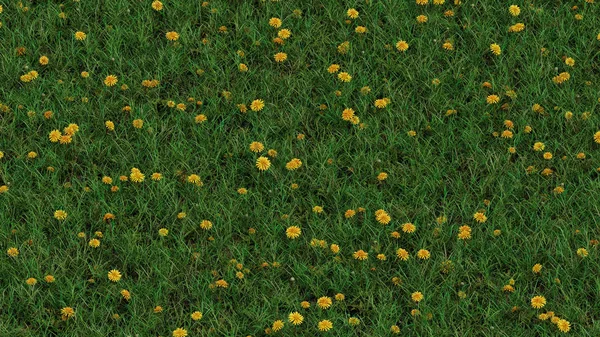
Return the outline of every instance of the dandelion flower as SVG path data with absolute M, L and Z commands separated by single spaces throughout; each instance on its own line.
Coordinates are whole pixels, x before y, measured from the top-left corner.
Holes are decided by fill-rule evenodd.
M 417 257 L 420 259 L 421 259 L 425 260 L 430 258 L 430 253 L 429 251 L 424 249 L 420 249 L 417 253 Z
M 283 62 L 288 59 L 286 58 L 288 57 L 286 53 L 281 52 L 274 54 L 274 60 L 277 62 Z
M 501 54 L 501 47 L 497 44 L 495 43 L 490 45 L 490 49 L 493 54 L 497 56 Z
M 177 41 L 179 39 L 180 35 L 175 31 L 170 31 L 166 33 L 165 36 L 169 41 Z
M 249 149 L 253 152 L 258 153 L 264 150 L 264 145 L 260 142 L 253 141 L 249 146 Z
M 210 230 L 213 226 L 212 222 L 208 220 L 202 220 L 200 224 L 200 227 L 205 230 Z
M 288 319 L 291 324 L 295 325 L 299 325 L 303 323 L 304 319 L 304 317 L 298 312 L 293 312 L 289 314 Z
M 286 236 L 291 239 L 295 239 L 301 236 L 301 231 L 300 227 L 296 226 L 291 226 L 286 229 Z
M 153 1 L 151 5 L 152 9 L 154 9 L 156 11 L 161 11 L 163 8 L 163 3 L 161 1 L 155 0 L 157 1 Z
M 197 321 L 201 319 L 202 319 L 203 315 L 200 311 L 196 311 L 191 314 L 191 316 L 192 320 Z
M 274 18 L 269 19 L 269 25 L 275 28 L 279 28 L 282 24 L 282 23 L 281 19 L 273 17 Z
M 519 15 L 521 11 L 519 7 L 520 6 L 515 5 L 511 5 L 509 8 L 509 12 L 512 16 L 516 16 L 515 17 Z
M 559 319 L 556 323 L 557 326 L 560 331 L 565 333 L 569 332 L 571 328 L 570 326 L 570 322 L 564 319 Z
M 479 223 L 483 223 L 487 221 L 487 216 L 482 212 L 476 212 L 473 216 L 474 220 L 475 220 Z
M 54 213 L 54 218 L 60 221 L 62 221 L 66 219 L 68 214 L 63 210 L 56 210 Z
M 422 293 L 418 291 L 411 293 L 411 298 L 414 302 L 418 303 L 424 299 L 424 297 Z
M 352 19 L 357 19 L 359 16 L 359 12 L 355 9 L 353 8 L 351 8 L 347 10 L 347 16 Z
M 332 303 L 332 299 L 326 296 L 324 296 L 317 299 L 317 305 L 322 309 L 327 309 L 331 307 Z
M 500 100 L 499 96 L 493 94 L 488 96 L 487 95 L 486 102 L 489 104 L 497 104 Z
M 280 330 L 284 327 L 284 322 L 282 320 L 278 320 L 274 322 L 272 326 L 272 331 L 275 332 L 279 331 Z
M 113 75 L 109 75 L 105 78 L 104 83 L 105 85 L 109 87 L 115 86 L 118 81 L 118 80 L 117 76 Z
M 402 40 L 401 40 L 396 43 L 396 49 L 401 52 L 404 52 L 408 50 L 409 46 L 409 45 L 406 41 Z
M 75 39 L 79 41 L 81 41 L 85 40 L 87 36 L 86 33 L 85 33 L 81 31 L 77 31 L 74 35 Z
M 353 253 L 353 258 L 358 260 L 363 261 L 367 259 L 368 257 L 368 253 L 362 250 L 359 250 Z
M 15 247 L 11 247 L 7 249 L 7 255 L 11 257 L 15 257 L 19 255 L 19 250 Z
M 250 106 L 251 110 L 257 112 L 257 111 L 261 111 L 264 108 L 265 104 L 263 100 L 259 99 L 255 99 L 251 104 Z
M 61 315 L 63 320 L 65 320 L 71 318 L 75 316 L 75 312 L 73 308 L 71 307 L 65 307 L 61 309 Z
M 134 167 L 134 168 L 131 169 L 130 178 L 131 181 L 136 183 L 140 183 L 144 181 L 145 177 L 145 175 L 138 169 Z
M 188 335 L 187 330 L 186 330 L 182 328 L 177 328 L 172 332 L 172 336 L 175 337 L 187 337 Z
M 401 260 L 403 261 L 407 261 L 408 260 L 410 256 L 407 250 L 400 248 L 396 251 L 396 253 L 397 257 Z
M 600 144 L 600 131 L 598 131 L 594 134 L 593 138 L 595 142 L 596 143 Z
M 113 282 L 118 282 L 122 277 L 121 273 L 117 270 L 115 269 L 108 271 L 108 279 Z
M 265 171 L 269 169 L 271 165 L 271 164 L 270 160 L 266 157 L 260 156 L 256 161 L 256 167 L 261 171 Z
M 352 78 L 352 76 L 346 72 L 340 72 L 338 75 L 338 79 L 339 79 L 343 82 L 350 82 Z
M 531 299 L 531 306 L 536 309 L 539 309 L 545 306 L 546 302 L 546 301 L 545 297 L 541 296 L 536 296 Z
M 329 320 L 323 320 L 318 323 L 318 328 L 319 330 L 324 332 L 328 331 L 333 328 L 333 323 Z

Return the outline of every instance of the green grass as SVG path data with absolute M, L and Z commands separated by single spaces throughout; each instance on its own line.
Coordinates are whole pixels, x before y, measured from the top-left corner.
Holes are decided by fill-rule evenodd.
M 537 318 L 548 310 L 571 323 L 571 336 L 600 335 L 600 256 L 594 240 L 599 240 L 599 145 L 593 141 L 598 127 L 600 56 L 599 4 L 582 1 L 463 0 L 463 4 L 417 6 L 414 0 L 326 1 L 210 1 L 206 7 L 197 1 L 164 1 L 163 11 L 152 10 L 151 1 L 87 1 L 2 3 L 0 38 L 0 147 L 0 184 L 10 188 L 0 195 L 0 290 L 0 336 L 171 336 L 181 326 L 192 336 L 263 336 L 277 319 L 286 323 L 274 336 L 388 336 L 396 324 L 404 336 L 552 336 L 562 334 L 554 323 Z M 72 122 L 80 127 L 69 145 L 49 142 L 49 132 L 66 128 Z M 267 23 L 276 16 L 293 35 L 281 46 L 272 42 L 278 31 Z M 269 170 L 260 173 L 254 162 L 270 148 L 278 151 Z M 319 309 L 315 300 L 340 293 L 346 296 L 326 310 Z M 263 111 L 242 113 L 236 104 L 249 104 L 257 98 L 266 102 Z M 142 183 L 118 180 L 136 166 L 147 176 Z M 334 62 L 353 77 L 345 84 L 326 69 Z M 340 117 L 344 108 L 353 107 L 362 125 L 352 125 Z M 374 220 L 376 210 L 385 209 L 393 219 L 386 227 Z M 472 238 L 465 242 L 456 238 L 461 225 L 472 227 Z M 548 161 L 531 148 L 540 141 L 554 157 Z M 285 237 L 288 226 L 300 226 L 303 234 L 294 241 Z M 494 136 L 505 130 L 504 120 L 514 122 L 513 138 Z M 530 300 L 539 294 L 548 300 L 543 309 L 532 309 Z M 295 328 L 286 317 L 297 310 L 305 321 Z M 287 171 L 284 165 L 294 157 L 304 162 L 297 171 Z M 106 278 L 110 269 L 118 269 L 124 277 L 115 284 Z M 334 323 L 332 331 L 318 332 L 317 323 L 326 319 Z M 395 256 L 397 248 L 407 249 L 412 257 L 404 263 Z M 566 70 L 572 78 L 556 85 L 551 78 Z M 25 84 L 19 78 L 34 69 L 40 77 Z M 415 233 L 403 234 L 400 227 L 410 221 L 418 227 Z M 203 187 L 185 182 L 190 173 L 201 176 Z M 352 253 L 361 249 L 369 253 L 367 261 L 353 260 Z M 253 140 L 266 146 L 260 155 L 248 150 Z M 110 74 L 118 76 L 118 84 L 108 88 L 102 81 Z M 526 24 L 523 32 L 508 33 L 508 27 L 518 22 Z M 88 246 L 96 231 L 102 232 L 98 249 Z M 378 110 L 373 103 L 380 98 L 390 98 L 389 106 Z M 76 316 L 61 320 L 63 307 L 73 307 Z M 411 47 L 404 53 L 395 49 L 398 40 L 406 40 Z M 287 52 L 288 60 L 279 64 L 272 58 L 276 52 Z M 141 82 L 152 79 L 161 81 L 157 88 L 143 88 Z M 472 215 L 482 209 L 488 220 L 477 224 Z M 348 8 L 357 8 L 359 17 L 346 23 Z M 432 258 L 419 261 L 417 250 L 429 249 Z M 243 265 L 244 279 L 237 279 L 234 259 Z M 422 291 L 425 299 L 417 304 L 410 299 L 413 292 Z M 181 34 L 177 43 L 164 38 L 169 30 Z M 59 208 L 69 214 L 63 222 L 52 217 Z M 508 14 L 511 3 L 521 7 L 518 18 Z M 167 102 L 186 103 L 185 112 L 167 106 Z M 495 57 L 488 48 L 498 42 L 503 53 Z M 512 278 L 515 282 L 513 294 L 501 290 Z M 489 94 L 500 95 L 499 104 L 486 104 Z M 326 241 L 326 248 L 310 246 L 312 238 Z M 230 283 L 227 289 L 212 287 L 219 278 Z M 214 224 L 207 232 L 198 225 L 205 218 Z M 345 55 L 336 48 L 346 40 L 351 46 Z M 347 220 L 345 210 L 366 209 Z M 76 41 L 75 31 L 86 32 L 86 41 Z M 200 310 L 204 318 L 194 322 L 189 315 Z M 536 103 L 546 108 L 543 115 L 531 110 Z M 354 33 L 358 24 L 369 29 L 365 35 Z M 204 114 L 209 120 L 197 125 L 194 116 Z M 132 127 L 134 118 L 145 121 L 142 129 Z M 333 242 L 341 247 L 337 256 L 328 248 Z M 576 66 L 568 67 L 562 57 L 573 57 Z M 101 180 L 111 176 L 117 192 Z M 416 16 L 426 14 L 428 23 L 417 24 Z M 453 52 L 441 48 L 445 41 L 453 42 Z M 120 295 L 123 288 L 132 293 L 129 302 Z M 359 326 L 348 325 L 349 317 L 361 319 Z M 150 179 L 155 171 L 164 175 L 160 182 Z M 584 247 L 590 255 L 582 259 L 576 252 Z M 531 271 L 537 262 L 544 266 L 538 275 Z M 449 259 L 453 267 L 447 274 L 441 271 Z M 104 127 L 108 119 L 116 124 L 113 132 Z M 10 247 L 19 248 L 19 256 L 6 254 Z M 545 167 L 555 171 L 550 177 L 540 174 Z M 249 72 L 238 72 L 240 62 L 249 66 Z M 44 54 L 50 63 L 42 67 L 38 60 Z M 160 227 L 170 230 L 166 238 L 158 235 Z M 387 181 L 377 181 L 378 173 L 387 172 Z M 325 209 L 320 215 L 311 211 L 317 204 Z M 49 273 L 57 279 L 51 284 L 43 280 Z M 115 214 L 115 220 L 103 221 L 105 213 Z M 30 287 L 25 281 L 33 276 L 38 283 Z M 302 309 L 301 301 L 310 301 L 310 309 Z

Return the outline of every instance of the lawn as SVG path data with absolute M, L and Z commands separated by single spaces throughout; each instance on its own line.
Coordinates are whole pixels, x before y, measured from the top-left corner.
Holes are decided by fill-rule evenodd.
M 242 0 L 186 1 L 160 0 L 0 1 L 0 336 L 382 336 L 600 336 L 600 116 L 600 4 L 593 0 L 546 1 L 458 0 Z

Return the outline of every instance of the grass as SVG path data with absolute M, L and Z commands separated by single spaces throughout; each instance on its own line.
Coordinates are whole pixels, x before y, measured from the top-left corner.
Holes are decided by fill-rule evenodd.
M 279 335 L 388 336 L 397 325 L 403 336 L 552 336 L 562 334 L 558 325 L 539 316 L 549 311 L 570 323 L 569 335 L 596 336 L 600 334 L 598 226 L 599 146 L 593 139 L 598 127 L 600 43 L 597 39 L 600 10 L 597 3 L 582 1 L 522 1 L 476 0 L 421 6 L 412 1 L 219 1 L 164 1 L 162 11 L 153 10 L 151 1 L 2 2 L 0 37 L 0 187 L 0 244 L 6 253 L 0 257 L 0 336 L 171 336 L 180 327 L 190 336 L 246 336 Z M 73 123 L 79 127 L 68 145 L 50 142 L 49 133 Z M 281 46 L 273 42 L 279 30 L 268 25 L 274 16 L 293 34 Z M 336 63 L 353 77 L 347 84 L 326 70 Z M 144 182 L 121 181 L 135 166 L 146 176 Z M 344 108 L 353 108 L 361 123 L 354 125 L 340 118 Z M 260 155 L 270 158 L 272 166 L 262 173 L 254 164 Z M 392 219 L 386 226 L 376 222 L 375 211 L 384 209 Z M 296 310 L 304 316 L 303 324 L 293 327 L 287 316 Z M 330 309 L 320 309 L 315 301 L 324 295 L 334 299 Z M 459 226 L 471 226 L 471 239 L 459 240 Z M 121 281 L 111 283 L 106 274 L 114 268 L 122 273 Z M 287 227 L 301 227 L 299 239 L 286 238 Z M 325 319 L 333 322 L 333 329 L 320 333 L 317 324 Z M 257 98 L 266 102 L 262 111 L 252 111 L 249 104 Z M 533 296 L 545 296 L 544 308 L 531 308 Z M 292 157 L 303 161 L 299 170 L 285 169 Z M 398 247 L 411 253 L 408 262 L 395 257 Z M 572 76 L 560 85 L 552 78 L 565 71 Z M 33 69 L 40 75 L 27 83 L 20 78 Z M 192 173 L 201 177 L 202 187 L 186 181 Z M 405 222 L 417 225 L 414 234 L 401 231 Z M 265 144 L 260 154 L 249 150 L 254 141 Z M 153 88 L 142 87 L 142 81 L 156 79 L 161 83 Z M 358 249 L 369 253 L 363 262 L 352 257 Z M 286 322 L 281 331 L 269 331 L 277 319 Z M 114 87 L 103 84 L 109 74 L 119 78 Z M 375 108 L 375 99 L 389 98 L 386 108 Z M 526 26 L 522 32 L 507 32 L 518 21 Z M 480 224 L 473 219 L 476 212 L 483 212 L 488 220 Z M 510 139 L 500 136 L 508 128 L 507 120 L 514 125 Z M 273 60 L 279 51 L 289 56 L 282 64 Z M 410 45 L 404 53 L 395 48 L 401 39 Z M 431 258 L 417 259 L 419 249 L 428 249 Z M 166 32 L 179 32 L 178 41 L 167 41 Z M 508 12 L 512 3 L 522 11 L 516 18 Z M 201 220 L 210 220 L 214 226 L 207 231 L 200 227 Z M 410 296 L 418 290 L 425 298 L 417 304 Z M 358 9 L 358 19 L 348 19 L 348 8 Z M 503 51 L 496 57 L 489 49 L 495 42 Z M 60 310 L 70 306 L 76 314 L 67 318 Z M 65 210 L 66 220 L 55 219 L 55 210 Z M 339 53 L 338 46 L 348 40 L 348 53 Z M 491 94 L 500 96 L 497 104 L 485 103 Z M 533 151 L 535 142 L 544 142 L 544 152 Z M 75 40 L 77 30 L 88 34 L 84 41 Z M 512 278 L 515 292 L 502 291 Z M 190 318 L 195 310 L 204 314 L 200 321 Z M 369 29 L 364 35 L 354 32 L 358 25 Z M 141 129 L 131 125 L 136 118 L 144 121 Z M 217 280 L 228 281 L 228 288 L 216 287 Z M 427 15 L 427 23 L 417 23 L 417 15 Z M 534 103 L 543 106 L 544 113 L 533 112 Z M 101 242 L 96 249 L 88 244 L 94 237 Z M 201 113 L 208 119 L 201 124 L 194 120 Z M 105 121 L 115 122 L 114 132 L 106 128 Z M 355 327 L 348 322 L 350 316 L 361 320 Z M 356 216 L 345 218 L 346 210 L 357 210 Z M 565 64 L 566 56 L 575 59 L 574 67 Z M 238 71 L 240 62 L 248 65 L 248 72 Z M 9 248 L 18 248 L 19 255 L 10 257 Z M 340 245 L 339 254 L 332 252 L 330 244 Z M 161 181 L 151 179 L 152 173 L 162 173 Z M 535 264 L 543 265 L 540 273 L 531 271 Z M 39 63 L 41 55 L 49 59 L 47 66 Z M 168 105 L 185 103 L 184 111 Z M 454 50 L 441 47 L 449 40 Z M 129 290 L 129 301 L 119 292 Z

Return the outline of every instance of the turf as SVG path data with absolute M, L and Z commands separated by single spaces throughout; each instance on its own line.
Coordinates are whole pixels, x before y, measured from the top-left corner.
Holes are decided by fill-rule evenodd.
M 600 102 L 600 9 L 595 1 L 563 1 L 437 0 L 421 6 L 413 0 L 322 1 L 163 1 L 161 10 L 153 9 L 152 1 L 73 1 L 58 3 L 49 1 L 3 2 L 0 17 L 0 207 L 0 336 L 27 336 L 278 336 L 434 336 L 556 336 L 569 324 L 567 335 L 600 336 L 600 295 L 598 203 L 600 137 L 596 110 Z M 352 108 L 359 120 L 347 121 L 341 117 L 345 108 Z M 262 172 L 255 164 L 259 157 L 269 158 L 271 166 Z M 287 228 L 298 226 L 302 234 L 294 239 L 285 236 Z M 297 327 L 287 317 L 297 311 L 305 318 Z M 332 306 L 322 310 L 316 300 L 329 296 Z M 123 275 L 116 283 L 107 278 L 113 268 Z M 541 309 L 531 304 L 536 295 L 547 300 Z M 301 160 L 299 169 L 285 168 L 293 157 Z M 137 183 L 131 168 L 138 168 L 146 178 Z M 409 251 L 407 262 L 396 256 L 399 247 Z M 283 28 L 292 32 L 290 37 L 275 41 Z M 57 129 L 64 138 L 54 143 L 49 137 Z M 258 112 L 250 108 L 255 99 L 265 103 Z M 384 210 L 391 221 L 379 221 L 377 210 Z M 349 83 L 339 80 L 340 71 L 353 76 Z M 319 331 L 325 319 L 334 325 L 329 331 Z M 519 16 L 510 15 L 509 5 L 520 6 Z M 395 44 L 403 39 L 410 46 L 403 52 Z M 278 63 L 273 55 L 286 52 L 287 60 Z M 365 260 L 354 258 L 359 249 L 369 254 Z M 104 82 L 110 74 L 119 80 L 112 86 Z M 509 32 L 516 23 L 524 23 L 523 31 Z M 281 27 L 271 27 L 270 18 L 280 18 Z M 490 50 L 494 42 L 502 49 L 498 56 Z M 250 148 L 253 141 L 264 145 L 254 153 Z M 414 233 L 405 232 L 407 222 L 416 225 Z M 178 32 L 177 40 L 168 40 L 166 32 Z M 212 228 L 202 229 L 201 221 L 210 220 Z M 327 71 L 333 63 L 341 67 L 336 73 Z M 428 249 L 430 256 L 417 256 L 420 249 Z M 349 16 L 351 7 L 359 11 L 356 19 Z M 544 143 L 544 150 L 535 151 L 536 141 Z M 85 32 L 86 38 L 78 41 L 75 32 Z M 203 313 L 201 320 L 190 317 L 196 311 Z M 190 183 L 196 174 L 202 183 Z

